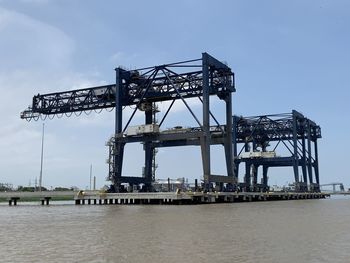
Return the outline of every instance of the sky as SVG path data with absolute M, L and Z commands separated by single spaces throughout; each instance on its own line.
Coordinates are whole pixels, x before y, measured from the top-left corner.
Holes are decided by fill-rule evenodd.
M 287 112 L 297 109 L 322 127 L 322 138 L 319 142 L 320 183 L 341 182 L 350 188 L 350 174 L 347 166 L 350 144 L 347 136 L 350 129 L 349 115 L 350 37 L 350 2 L 346 0 L 305 0 L 285 1 L 233 0 L 122 1 L 62 0 L 0 0 L 0 116 L 2 120 L 0 128 L 0 182 L 16 185 L 34 185 L 35 179 L 39 177 L 42 127 L 43 121 L 29 122 L 20 119 L 19 115 L 31 102 L 33 95 L 113 83 L 115 79 L 114 68 L 120 66 L 132 69 L 202 57 L 201 52 L 207 52 L 230 66 L 235 73 L 237 91 L 233 95 L 233 114 L 246 116 Z M 85 116 L 46 120 L 43 171 L 43 185 L 49 188 L 59 186 L 85 188 L 89 186 L 90 164 L 97 179 L 97 187 L 105 186 L 108 168 L 105 162 L 109 151 L 104 144 L 112 134 L 114 127 L 114 111 Z M 172 178 L 185 177 L 192 181 L 202 175 L 200 152 L 198 147 L 161 149 L 157 156 L 158 165 L 157 178 Z M 136 176 L 141 174 L 143 153 L 141 145 L 133 145 L 125 149 L 124 175 Z M 191 118 L 183 105 L 177 104 L 168 125 L 191 125 Z M 293 180 L 292 169 L 271 169 L 270 183 L 282 185 Z M 212 166 L 214 174 L 225 174 L 223 148 L 213 147 Z M 220 118 L 224 117 L 218 101 L 213 99 L 212 104 Z M 200 105 L 193 102 L 192 106 L 197 110 Z M 142 120 L 142 116 L 138 114 L 136 121 Z

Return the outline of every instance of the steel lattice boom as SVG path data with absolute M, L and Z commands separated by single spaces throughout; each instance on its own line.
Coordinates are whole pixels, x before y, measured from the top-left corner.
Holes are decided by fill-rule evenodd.
M 203 92 L 203 72 L 197 69 L 203 66 L 195 64 L 201 61 L 201 59 L 194 60 L 153 67 L 143 69 L 127 71 L 122 69 L 117 69 L 123 81 L 121 84 L 121 106 L 139 105 L 143 102 L 149 103 L 183 98 L 184 99 L 201 96 Z M 116 84 L 100 86 L 82 89 L 45 94 L 39 94 L 33 97 L 32 105 L 26 110 L 21 113 L 21 118 L 29 120 L 33 118 L 37 119 L 41 115 L 55 115 L 109 108 L 116 106 Z M 226 65 L 220 65 L 214 58 L 210 58 L 217 63 L 218 67 L 212 66 L 210 70 L 210 95 L 234 91 L 233 80 L 233 74 Z M 173 71 L 180 68 L 185 69 L 192 69 L 195 71 L 179 73 Z

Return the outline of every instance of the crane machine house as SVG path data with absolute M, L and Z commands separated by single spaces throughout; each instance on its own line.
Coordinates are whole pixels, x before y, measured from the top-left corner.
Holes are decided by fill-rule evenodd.
M 159 133 L 159 125 L 155 124 L 145 124 L 147 125 L 130 126 L 126 131 L 126 136 L 135 136 L 145 134 L 154 134 Z

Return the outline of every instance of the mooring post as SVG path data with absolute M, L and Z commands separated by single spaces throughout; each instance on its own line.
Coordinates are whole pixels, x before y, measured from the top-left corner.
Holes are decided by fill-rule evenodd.
M 11 197 L 9 200 L 9 206 L 12 206 L 12 202 L 15 207 L 17 204 L 17 200 L 21 199 L 18 197 Z

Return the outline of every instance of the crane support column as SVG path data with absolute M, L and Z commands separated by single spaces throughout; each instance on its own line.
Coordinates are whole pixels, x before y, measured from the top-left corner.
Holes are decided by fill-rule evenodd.
M 312 163 L 312 156 L 311 139 L 311 128 L 310 121 L 307 121 L 307 130 L 308 138 L 307 136 L 308 150 L 308 164 L 309 182 L 311 186 L 313 184 L 313 180 Z
M 233 143 L 232 145 L 233 134 L 232 130 L 233 126 L 232 121 L 232 98 L 231 93 L 227 93 L 225 97 L 226 107 L 226 131 L 225 129 L 226 134 L 226 138 L 224 146 L 225 148 L 225 154 L 226 162 L 227 176 L 233 179 L 233 182 L 236 183 L 236 181 L 234 177 L 233 158 Z
M 123 115 L 122 98 L 123 90 L 122 75 L 124 70 L 120 68 L 116 68 L 115 71 L 116 71 L 115 104 L 115 132 L 116 142 L 115 146 L 116 148 L 114 152 L 115 156 L 114 159 L 114 178 L 111 178 L 114 185 L 115 191 L 119 192 L 121 189 L 122 163 L 123 163 L 124 148 L 125 144 L 117 142 L 117 138 L 122 136 L 123 123 L 122 120 Z
M 202 97 L 203 103 L 203 136 L 201 142 L 202 161 L 203 165 L 203 169 L 205 189 L 208 190 L 210 182 L 211 169 L 210 164 L 210 128 L 209 109 L 210 97 L 209 68 L 209 58 L 207 53 L 202 53 L 202 59 L 203 89 L 203 93 Z
M 238 118 L 237 116 L 233 116 L 232 119 L 232 128 L 233 132 L 232 134 L 233 152 L 233 156 L 234 160 L 233 162 L 234 168 L 233 166 L 234 179 L 236 185 L 238 183 L 239 167 L 239 161 L 237 158 L 238 151 L 237 150 L 237 126 Z
M 293 111 L 293 151 L 293 166 L 295 181 L 296 190 L 299 191 L 301 190 L 300 187 L 298 163 L 298 147 L 297 142 L 298 144 L 297 135 L 297 118 L 296 113 L 297 112 Z
M 245 191 L 250 191 L 251 181 L 251 163 L 250 161 L 246 161 L 245 164 L 245 168 L 244 185 Z M 246 153 L 249 152 L 249 145 L 246 141 L 244 148 Z
M 149 191 L 151 190 L 152 176 L 153 153 L 153 149 L 151 145 L 151 142 L 147 141 L 145 143 L 144 141 L 145 161 L 145 165 L 144 176 L 146 180 L 145 190 Z M 145 124 L 152 124 L 153 120 L 153 116 L 152 107 L 150 107 L 150 110 L 146 110 L 145 113 Z
M 315 138 L 314 145 L 315 159 L 314 163 L 315 177 L 316 183 L 319 188 L 320 183 L 319 178 L 319 173 L 318 156 L 318 150 L 317 141 Z
M 262 182 L 264 189 L 264 191 L 267 191 L 268 189 L 268 178 L 267 173 L 268 175 L 268 169 L 269 167 L 265 165 L 263 165 L 263 178 Z
M 301 158 L 302 163 L 302 167 L 303 181 L 306 182 L 307 182 L 307 169 L 306 169 L 308 161 L 306 160 L 308 160 L 306 154 L 306 143 L 305 134 L 303 134 L 302 137 L 302 160 Z M 305 126 L 305 121 L 304 124 Z M 311 179 L 310 182 L 311 184 Z

